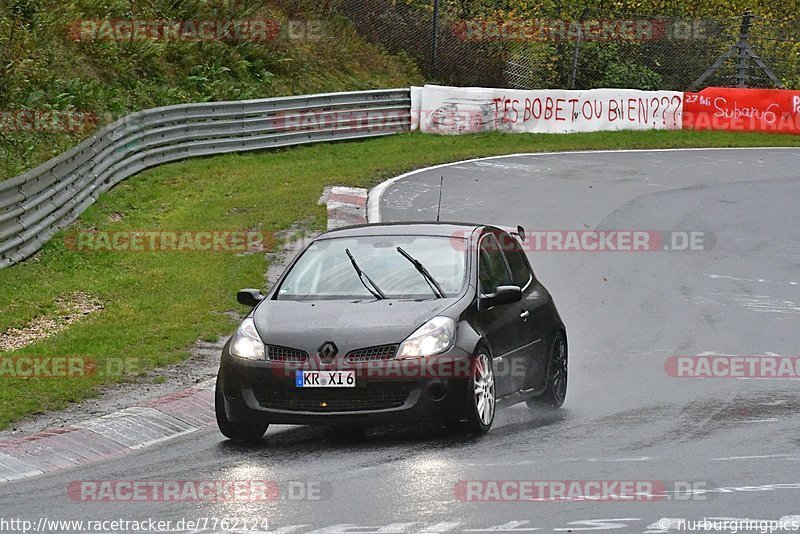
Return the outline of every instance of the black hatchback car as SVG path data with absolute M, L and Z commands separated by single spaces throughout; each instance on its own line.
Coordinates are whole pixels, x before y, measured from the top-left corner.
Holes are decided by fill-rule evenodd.
M 269 424 L 335 424 L 361 426 L 369 423 L 433 420 L 483 433 L 491 428 L 497 407 L 527 401 L 530 406 L 561 407 L 566 396 L 568 360 L 566 331 L 551 296 L 534 274 L 524 252 L 524 229 L 510 232 L 494 226 L 445 223 L 400 223 L 355 226 L 327 232 L 311 242 L 293 261 L 266 297 L 257 290 L 241 290 L 237 301 L 254 308 L 223 349 L 215 396 L 217 421 L 223 435 L 238 442 L 260 440 Z

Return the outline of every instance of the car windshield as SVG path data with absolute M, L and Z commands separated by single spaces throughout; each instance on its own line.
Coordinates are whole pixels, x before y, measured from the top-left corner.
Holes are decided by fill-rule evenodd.
M 397 236 L 393 235 L 324 239 L 317 241 L 308 248 L 287 275 L 280 287 L 276 298 L 280 300 L 305 299 L 375 299 L 370 289 L 376 290 L 369 280 L 389 299 L 423 299 L 436 298 L 434 291 L 412 262 L 397 250 L 398 246 L 421 263 L 441 287 L 446 298 L 460 294 L 466 279 L 466 246 L 458 246 L 459 238 L 428 236 Z M 365 276 L 362 282 L 347 251 Z

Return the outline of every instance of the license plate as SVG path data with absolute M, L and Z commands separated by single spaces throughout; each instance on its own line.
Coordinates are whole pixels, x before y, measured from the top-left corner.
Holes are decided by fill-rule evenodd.
M 306 371 L 296 370 L 296 387 L 301 388 L 352 388 L 356 387 L 356 374 L 354 370 L 346 371 Z

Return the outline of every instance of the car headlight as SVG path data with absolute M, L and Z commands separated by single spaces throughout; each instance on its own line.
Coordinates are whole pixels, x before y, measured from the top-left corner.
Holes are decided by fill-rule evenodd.
M 418 329 L 402 343 L 398 350 L 397 358 L 402 359 L 417 358 L 435 355 L 447 351 L 452 345 L 455 338 L 455 324 L 454 320 L 448 317 L 438 316 L 432 319 Z
M 237 357 L 255 360 L 265 360 L 265 346 L 256 329 L 252 318 L 248 316 L 241 324 L 234 335 L 230 347 L 230 353 Z

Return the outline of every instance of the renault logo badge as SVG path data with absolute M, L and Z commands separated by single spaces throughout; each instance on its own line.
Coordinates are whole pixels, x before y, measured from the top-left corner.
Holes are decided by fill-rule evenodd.
M 338 352 L 337 346 L 331 341 L 327 341 L 320 346 L 318 350 L 320 358 L 324 363 L 329 363 L 333 361 Z

